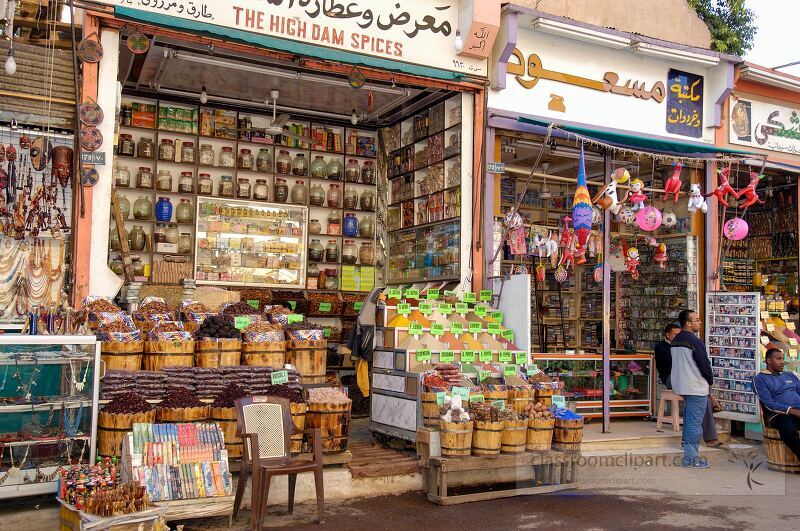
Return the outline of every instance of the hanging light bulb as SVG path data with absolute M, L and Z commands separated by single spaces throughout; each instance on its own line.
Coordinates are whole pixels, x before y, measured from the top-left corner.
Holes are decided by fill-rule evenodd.
M 204 87 L 203 85 L 200 95 L 200 103 L 204 105 L 207 104 L 208 100 L 208 96 L 205 85 Z
M 455 38 L 454 45 L 455 49 L 457 52 L 461 52 L 463 50 L 464 46 L 464 42 L 461 36 L 460 30 L 457 30 L 455 34 Z
M 8 54 L 7 58 L 5 62 L 4 68 L 7 75 L 12 76 L 16 73 L 17 69 L 17 65 L 14 57 L 14 53 L 13 48 L 9 48 Z
M 359 119 L 355 109 L 352 110 L 351 118 L 350 120 L 352 125 L 357 125 Z

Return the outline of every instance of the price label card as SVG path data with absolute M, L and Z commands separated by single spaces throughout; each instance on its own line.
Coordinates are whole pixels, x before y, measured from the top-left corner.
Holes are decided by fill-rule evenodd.
M 790 330 L 795 330 L 796 327 L 794 322 L 788 322 L 787 324 L 787 328 Z
M 465 303 L 456 303 L 455 305 L 455 309 L 456 313 L 463 315 L 467 313 L 468 313 L 469 309 L 468 305 Z
M 284 384 L 288 382 L 288 371 L 284 370 L 280 371 L 276 371 L 271 373 L 271 385 L 277 385 Z
M 476 395 L 471 395 L 469 398 L 469 403 L 484 402 L 485 400 L 484 395 L 482 394 L 474 394 Z
M 325 338 L 330 338 L 331 332 L 331 328 L 329 327 L 324 327 L 323 330 L 323 334 Z
M 474 363 L 475 361 L 475 351 L 467 350 L 465 350 L 461 352 L 461 362 L 464 363 Z
M 481 290 L 479 294 L 480 301 L 491 301 L 493 293 L 492 290 Z
M 463 298 L 463 302 L 468 303 L 473 303 L 477 302 L 477 298 L 475 293 L 473 292 L 465 292 Z
M 419 311 L 424 315 L 429 315 L 434 312 L 433 311 L 433 306 L 431 302 L 419 302 Z
M 292 324 L 302 322 L 304 318 L 302 314 L 288 314 L 287 319 L 288 324 Z
M 788 338 L 788 343 L 793 346 L 798 345 L 798 341 L 794 338 Z
M 294 311 L 296 310 L 297 302 L 298 301 L 292 300 L 287 301 L 292 311 Z
M 450 363 L 454 362 L 454 352 L 450 350 L 444 350 L 446 351 L 441 351 L 439 357 L 440 362 L 445 363 Z
M 505 376 L 516 375 L 517 373 L 517 365 L 511 364 L 509 364 L 504 367 L 504 374 Z
M 319 311 L 322 313 L 327 313 L 331 312 L 332 308 L 332 303 L 327 302 L 323 302 L 319 304 Z
M 444 335 L 444 325 L 441 323 L 431 323 L 431 334 L 434 336 L 440 336 Z
M 258 300 L 246 300 L 247 304 L 251 306 L 254 309 L 258 310 L 260 306 L 260 301 Z
M 503 312 L 499 311 L 492 311 L 490 314 L 491 318 L 498 323 L 502 323 L 503 319 Z
M 456 295 L 455 291 L 451 290 L 444 290 L 443 294 L 444 294 L 445 297 L 452 298 L 456 297 Z
M 451 395 L 455 397 L 455 396 L 459 396 L 464 402 L 469 400 L 470 393 L 468 388 L 455 386 L 451 390 Z
M 474 307 L 474 310 L 475 314 L 481 317 L 485 317 L 488 313 L 488 308 L 485 306 L 481 305 Z
M 402 297 L 402 290 L 398 288 L 394 288 L 387 290 L 387 298 L 390 299 L 401 299 Z
M 440 290 L 438 289 L 428 289 L 426 293 L 426 296 L 427 300 L 438 300 L 440 296 Z
M 788 349 L 788 355 L 791 357 L 797 357 L 798 352 L 797 349 Z
M 454 322 L 450 324 L 450 333 L 457 336 L 462 334 L 464 333 L 463 324 Z
M 513 355 L 511 351 L 505 350 L 501 350 L 500 352 L 499 350 L 498 360 L 503 363 L 509 363 L 512 361 Z
M 500 324 L 496 323 L 488 323 L 487 326 L 487 332 L 492 335 L 496 335 L 495 336 L 500 334 Z
M 401 303 L 397 305 L 397 310 L 398 314 L 403 315 L 409 315 L 411 312 L 411 305 L 407 303 Z
M 491 405 L 496 408 L 501 410 L 501 411 L 505 410 L 506 405 L 505 401 L 501 400 L 491 401 Z
M 419 362 L 431 361 L 431 351 L 428 349 L 421 349 L 416 351 L 416 360 Z
M 482 330 L 482 324 L 479 322 L 470 322 L 468 325 L 468 331 L 471 333 L 480 333 Z
M 250 323 L 250 319 L 249 317 L 241 316 L 236 316 L 234 319 L 234 324 L 237 329 L 241 330 L 247 327 Z
M 767 345 L 769 342 L 769 338 L 765 336 L 760 336 L 760 341 L 763 345 Z
M 490 350 L 481 350 L 479 354 L 479 361 L 484 362 L 491 362 L 492 360 L 493 352 Z
M 523 365 L 528 362 L 527 361 L 527 353 L 523 352 L 516 352 L 515 355 L 515 363 L 518 365 Z
M 787 312 L 782 312 L 780 313 L 781 319 L 786 320 L 790 319 L 789 313 Z
M 503 330 L 501 333 L 501 337 L 506 340 L 512 342 L 514 341 L 514 331 L 512 330 Z
M 760 314 L 761 319 L 769 319 L 769 313 L 766 311 L 761 311 Z
M 418 336 L 422 335 L 423 331 L 423 328 L 421 324 L 414 322 L 409 324 L 409 334 Z
M 553 395 L 552 398 L 552 403 L 559 408 L 566 408 L 566 401 L 564 396 L 560 395 Z
M 440 303 L 437 308 L 439 313 L 445 316 L 447 316 L 453 313 L 453 308 L 452 304 L 448 303 Z
M 443 392 L 436 392 L 436 399 L 437 405 L 443 405 L 446 397 L 446 392 L 441 391 Z
M 405 292 L 405 298 L 407 299 L 411 299 L 418 300 L 419 298 L 419 290 L 417 289 L 406 289 Z
M 354 306 L 355 311 L 359 311 L 363 308 L 364 304 L 364 302 L 356 302 L 355 301 Z
M 768 323 L 766 326 L 766 330 L 769 332 L 771 332 L 775 331 L 775 325 L 771 323 Z
M 492 374 L 491 371 L 481 370 L 478 375 L 479 381 L 483 381 L 488 378 L 490 378 Z
M 536 363 L 534 363 L 526 366 L 528 375 L 531 375 L 539 373 L 540 371 Z

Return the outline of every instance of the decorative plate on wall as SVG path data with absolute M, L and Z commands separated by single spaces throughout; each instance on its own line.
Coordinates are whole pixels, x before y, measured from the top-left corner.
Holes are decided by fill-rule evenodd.
M 99 37 L 95 31 L 78 43 L 77 48 L 78 57 L 85 62 L 96 63 L 100 61 L 103 56 L 103 49 L 102 45 L 99 41 Z
M 103 143 L 103 137 L 101 132 L 96 127 L 90 127 L 86 128 L 82 128 L 80 132 L 80 144 L 81 148 L 87 151 L 92 152 L 96 151 Z

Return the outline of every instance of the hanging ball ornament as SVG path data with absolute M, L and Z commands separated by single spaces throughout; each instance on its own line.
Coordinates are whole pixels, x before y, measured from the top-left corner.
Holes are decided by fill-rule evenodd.
M 602 224 L 603 220 L 603 215 L 602 211 L 598 208 L 593 206 L 592 211 L 592 226 L 598 226 Z
M 562 265 L 555 270 L 554 275 L 555 280 L 559 283 L 562 283 L 566 281 L 568 277 L 568 273 L 565 267 Z
M 646 206 L 638 211 L 636 215 L 636 221 L 637 225 L 641 230 L 650 232 L 658 229 L 662 223 L 662 214 L 656 207 L 650 206 Z
M 665 228 L 670 229 L 677 225 L 677 217 L 675 213 L 671 211 L 667 211 L 663 216 L 662 220 L 662 224 Z
M 596 283 L 601 283 L 603 280 L 603 263 L 598 263 L 595 267 L 593 273 L 593 278 Z
M 743 240 L 747 235 L 749 231 L 748 223 L 743 218 L 735 217 L 725 222 L 723 232 L 726 238 L 735 241 Z

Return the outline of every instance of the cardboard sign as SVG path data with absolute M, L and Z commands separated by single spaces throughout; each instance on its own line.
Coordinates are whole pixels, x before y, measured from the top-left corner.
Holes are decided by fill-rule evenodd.
M 280 371 L 276 371 L 271 373 L 271 385 L 277 385 L 284 384 L 288 382 L 288 371 L 284 370 Z
M 781 319 L 785 320 L 785 321 L 790 319 L 789 313 L 787 312 L 782 312 L 780 313 Z
M 491 402 L 491 405 L 496 408 L 501 410 L 501 411 L 505 410 L 506 405 L 505 401 L 501 400 L 496 400 Z
M 495 320 L 498 323 L 502 323 L 504 317 L 503 312 L 499 311 L 491 311 L 490 315 L 494 321 Z
M 287 322 L 288 324 L 292 324 L 302 322 L 304 318 L 302 314 L 288 314 L 287 317 Z
M 527 361 L 527 353 L 523 352 L 516 352 L 515 355 L 515 360 L 516 364 L 520 365 L 524 365 Z
M 767 345 L 769 342 L 769 338 L 765 336 L 760 336 L 760 341 L 762 344 L 763 345 Z
M 463 298 L 463 302 L 468 303 L 473 303 L 477 302 L 477 298 L 475 293 L 473 292 L 465 292 Z
M 500 324 L 498 323 L 488 323 L 487 326 L 487 332 L 492 335 L 499 335 L 501 331 L 500 330 Z
M 414 322 L 409 325 L 409 334 L 413 335 L 418 336 L 422 335 L 423 331 L 423 328 L 421 324 Z
M 471 333 L 480 333 L 482 330 L 482 324 L 479 322 L 472 322 L 468 323 L 468 331 Z
M 769 319 L 769 313 L 766 311 L 761 311 L 760 314 L 760 318 L 763 319 Z
M 437 405 L 443 405 L 445 400 L 446 394 L 446 392 L 436 392 L 436 401 Z
M 793 346 L 798 345 L 798 343 L 797 339 L 793 338 L 788 338 L 788 343 Z
M 419 298 L 419 290 L 417 289 L 406 289 L 405 294 L 404 294 L 406 299 L 411 299 L 418 300 Z
M 444 327 L 442 323 L 437 323 L 433 322 L 435 323 L 431 323 L 431 327 L 430 331 L 433 336 L 440 336 L 444 335 Z
M 792 330 L 794 331 L 796 327 L 794 322 L 788 322 L 786 326 L 788 328 L 786 329 Z
M 234 323 L 235 327 L 239 330 L 241 330 L 249 326 L 250 322 L 250 318 L 245 316 L 236 316 L 234 319 Z
M 491 371 L 481 370 L 478 375 L 479 381 L 483 381 L 488 378 L 490 378 L 492 374 Z
M 401 299 L 402 297 L 402 290 L 398 288 L 394 288 L 387 290 L 387 298 L 390 299 Z
M 453 308 L 452 304 L 446 303 L 440 303 L 437 308 L 439 313 L 445 316 L 447 316 L 453 313 Z
M 766 328 L 767 332 L 771 332 L 775 331 L 775 325 L 771 323 L 766 324 Z
M 246 303 L 254 309 L 258 310 L 260 306 L 260 301 L 258 300 L 247 300 Z
M 474 394 L 476 395 L 471 395 L 469 398 L 469 403 L 482 402 L 486 401 L 483 394 Z
M 438 300 L 440 296 L 440 290 L 438 289 L 431 289 L 427 290 L 426 295 L 427 300 Z
M 331 328 L 326 326 L 326 327 L 323 328 L 323 336 L 326 338 L 330 338 L 331 334 Z
M 789 349 L 788 351 L 788 355 L 791 357 L 797 357 L 798 351 L 797 349 Z
M 430 361 L 431 359 L 431 351 L 428 349 L 421 349 L 417 351 L 416 352 L 416 358 L 417 362 L 421 362 Z
M 560 395 L 553 395 L 552 398 L 552 404 L 559 408 L 566 408 L 566 401 L 564 396 Z
M 492 360 L 493 352 L 490 350 L 481 350 L 479 354 L 479 361 L 484 362 L 491 362 Z
M 441 351 L 439 357 L 439 361 L 443 363 L 450 363 L 454 362 L 454 352 L 449 350 L 444 350 L 446 351 Z
M 479 294 L 480 301 L 491 301 L 493 293 L 492 290 L 481 290 Z
M 355 302 L 354 305 L 354 310 L 356 311 L 361 311 L 364 305 L 364 302 Z
M 319 304 L 319 311 L 322 313 L 327 313 L 331 312 L 332 308 L 332 303 L 327 302 L 323 302 Z
M 475 359 L 475 351 L 469 350 L 465 350 L 461 352 L 461 362 L 464 363 L 474 363 Z
M 517 365 L 511 364 L 509 364 L 504 367 L 504 375 L 508 376 L 517 374 Z
M 509 363 L 512 361 L 513 355 L 512 357 L 512 352 L 507 350 L 501 350 L 498 356 L 498 360 L 503 363 Z
M 489 314 L 488 313 L 488 308 L 485 306 L 481 305 L 474 307 L 474 312 L 477 316 L 484 317 Z
M 455 397 L 455 396 L 459 396 L 463 401 L 468 401 L 470 393 L 468 388 L 455 386 L 451 390 L 451 395 Z
M 501 333 L 501 337 L 506 340 L 513 343 L 515 335 L 513 330 L 503 330 Z
M 419 311 L 424 315 L 429 315 L 434 312 L 433 311 L 433 306 L 431 302 L 420 302 L 419 305 Z
M 292 300 L 287 301 L 287 302 L 292 310 L 295 311 L 296 310 L 297 302 L 298 301 Z
M 407 303 L 401 303 L 397 305 L 397 311 L 399 315 L 409 315 L 411 312 L 411 305 Z
M 444 292 L 444 296 L 450 298 L 455 298 L 456 296 L 456 295 L 455 291 L 451 290 L 445 290 Z
M 455 309 L 456 313 L 463 315 L 467 313 L 468 313 L 469 309 L 468 305 L 465 303 L 456 303 L 455 305 Z
M 450 324 L 450 333 L 457 336 L 461 335 L 464 331 L 462 323 L 458 323 L 454 322 Z

